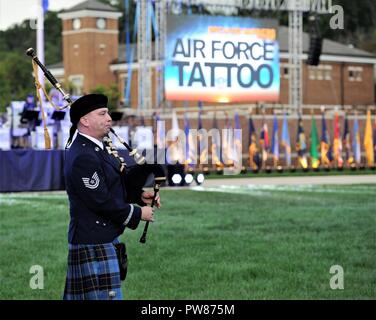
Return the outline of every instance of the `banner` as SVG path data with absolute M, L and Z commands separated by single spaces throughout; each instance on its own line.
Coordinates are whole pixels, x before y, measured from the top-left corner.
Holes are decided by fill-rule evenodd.
M 165 70 L 165 92 L 167 100 L 187 100 L 225 103 L 247 101 L 278 101 L 280 84 L 279 57 L 279 46 L 276 40 L 276 29 L 277 25 L 274 20 L 233 17 L 209 16 L 194 16 L 168 16 L 167 25 L 166 61 Z

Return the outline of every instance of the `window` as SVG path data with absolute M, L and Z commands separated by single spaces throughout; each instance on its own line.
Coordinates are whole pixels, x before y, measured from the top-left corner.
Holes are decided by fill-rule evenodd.
M 82 95 L 83 91 L 84 81 L 84 76 L 82 75 L 71 75 L 68 79 L 72 87 L 71 86 L 72 95 L 76 95 L 77 96 Z
M 312 80 L 318 80 L 322 81 L 324 80 L 328 81 L 332 80 L 332 66 L 330 65 L 320 65 L 318 66 L 308 66 L 309 79 Z
M 348 66 L 348 73 L 349 81 L 360 82 L 362 81 L 363 69 L 363 67 Z
M 280 70 L 281 76 L 281 78 L 285 79 L 289 79 L 289 65 L 285 63 L 281 63 L 280 65 L 281 71 Z

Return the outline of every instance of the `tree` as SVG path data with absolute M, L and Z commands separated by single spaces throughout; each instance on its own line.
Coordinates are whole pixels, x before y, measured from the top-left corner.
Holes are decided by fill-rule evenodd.
M 91 91 L 92 93 L 103 94 L 107 96 L 109 101 L 108 102 L 108 107 L 109 111 L 113 111 L 117 109 L 119 100 L 120 98 L 120 92 L 117 85 L 115 84 L 111 84 L 110 86 L 98 85 L 92 90 Z
M 34 80 L 32 73 L 32 66 L 30 60 L 24 58 L 23 54 L 16 52 L 11 52 L 6 54 L 5 54 L 0 62 L 0 112 L 4 112 L 6 107 L 10 104 L 11 101 L 18 100 L 24 100 L 27 94 L 35 91 Z

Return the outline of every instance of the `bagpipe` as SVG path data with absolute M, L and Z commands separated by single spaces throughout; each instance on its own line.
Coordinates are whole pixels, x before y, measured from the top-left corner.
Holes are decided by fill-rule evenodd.
M 126 164 L 124 158 L 120 157 L 118 152 L 113 145 L 111 138 L 107 136 L 103 139 L 108 153 L 114 156 L 119 163 L 122 181 L 126 191 L 126 201 L 130 203 L 137 203 L 143 205 L 140 203 L 141 195 L 146 183 L 152 174 L 154 178 L 153 190 L 154 192 L 151 205 L 153 208 L 161 185 L 166 181 L 166 176 L 164 168 L 159 164 L 148 164 L 143 155 L 138 152 L 136 148 L 131 148 L 111 127 L 110 131 L 124 146 L 129 153 L 129 156 L 133 158 L 136 164 L 131 166 Z M 39 94 L 39 89 L 41 88 L 45 91 L 38 81 L 37 71 L 36 70 L 38 65 L 43 72 L 47 80 L 62 94 L 63 98 L 67 103 L 67 105 L 57 109 L 62 110 L 71 106 L 73 102 L 69 94 L 65 92 L 61 85 L 58 81 L 51 73 L 41 62 L 38 58 L 33 48 L 26 49 L 26 54 L 32 58 L 35 77 L 35 83 L 39 100 L 42 108 L 41 100 Z M 145 225 L 143 233 L 140 239 L 140 243 L 145 243 L 149 222 L 148 220 Z M 49 138 L 47 129 L 45 126 L 45 138 Z M 46 143 L 46 148 L 48 148 L 48 143 Z

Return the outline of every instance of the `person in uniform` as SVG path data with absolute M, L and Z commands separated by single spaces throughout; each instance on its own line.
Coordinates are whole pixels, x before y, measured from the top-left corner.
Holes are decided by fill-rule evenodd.
M 70 114 L 72 125 L 68 142 L 70 143 L 77 129 L 77 136 L 66 152 L 64 171 L 66 186 L 70 207 L 70 220 L 68 236 L 68 267 L 63 300 L 106 299 L 122 299 L 120 270 L 116 247 L 119 242 L 118 237 L 124 232 L 125 228 L 136 229 L 140 220 L 153 221 L 153 208 L 146 205 L 151 203 L 153 196 L 153 192 L 140 192 L 138 206 L 134 203 L 128 203 L 126 192 L 119 168 L 119 162 L 107 152 L 102 140 L 110 131 L 112 121 L 107 108 L 108 98 L 100 94 L 88 94 L 78 99 L 71 105 Z M 160 199 L 157 195 L 156 202 L 156 207 L 160 208 Z

